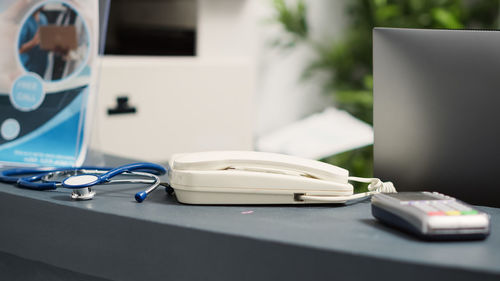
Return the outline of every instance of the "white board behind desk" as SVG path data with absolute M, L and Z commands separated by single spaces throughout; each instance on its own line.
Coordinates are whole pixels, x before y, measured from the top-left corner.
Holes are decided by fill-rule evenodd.
M 108 56 L 103 58 L 95 127 L 92 147 L 110 154 L 150 161 L 166 161 L 172 153 L 208 150 L 248 150 L 253 148 L 253 126 L 254 112 L 253 108 L 254 76 L 252 64 L 246 59 L 218 59 L 147 57 L 118 57 Z M 118 96 L 128 96 L 130 105 L 137 108 L 137 112 L 133 114 L 107 115 L 107 109 L 114 107 Z

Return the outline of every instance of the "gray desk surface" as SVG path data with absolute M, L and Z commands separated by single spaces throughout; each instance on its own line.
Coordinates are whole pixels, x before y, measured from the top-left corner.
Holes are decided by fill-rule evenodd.
M 267 280 L 331 279 L 342 275 L 345 280 L 361 280 L 376 276 L 390 280 L 410 280 L 435 279 L 443 277 L 459 280 L 500 280 L 500 209 L 482 207 L 478 208 L 491 215 L 492 233 L 486 240 L 458 242 L 425 242 L 377 223 L 371 215 L 369 200 L 361 201 L 354 204 L 337 206 L 192 206 L 179 204 L 160 189 L 140 205 L 132 198 L 138 187 L 119 185 L 96 188 L 98 194 L 94 200 L 83 202 L 70 201 L 67 189 L 42 192 L 21 189 L 0 183 L 0 218 L 2 222 L 0 239 L 0 276 L 17 276 L 21 279 L 44 280 L 39 274 L 47 273 L 55 279 L 68 280 Z M 36 268 L 36 273 L 30 273 L 26 268 Z

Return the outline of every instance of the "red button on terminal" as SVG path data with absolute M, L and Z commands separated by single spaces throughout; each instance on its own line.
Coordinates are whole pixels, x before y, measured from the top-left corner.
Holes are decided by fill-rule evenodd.
M 426 213 L 430 216 L 444 216 L 445 214 L 444 212 L 440 211 L 434 211 Z

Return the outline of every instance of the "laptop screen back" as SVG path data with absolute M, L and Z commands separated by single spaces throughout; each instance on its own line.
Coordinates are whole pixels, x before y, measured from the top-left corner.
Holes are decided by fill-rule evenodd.
M 374 175 L 385 180 L 392 180 L 399 191 L 431 190 L 453 196 L 469 203 L 500 207 L 500 31 L 446 30 L 430 30 L 377 28 L 373 30 L 374 88 Z

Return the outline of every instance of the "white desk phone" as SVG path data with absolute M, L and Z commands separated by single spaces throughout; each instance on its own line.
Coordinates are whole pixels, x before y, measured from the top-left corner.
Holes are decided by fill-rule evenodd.
M 381 192 L 397 192 L 391 182 L 383 182 L 376 178 L 369 178 L 349 177 L 349 172 L 345 169 L 325 163 L 319 161 L 272 153 L 248 151 L 210 151 L 196 153 L 176 154 L 172 156 L 169 165 L 169 184 L 175 191 L 176 197 L 180 202 L 188 204 L 293 204 L 344 203 L 349 200 L 361 198 Z M 353 187 L 348 180 L 368 183 L 369 192 L 353 194 Z

